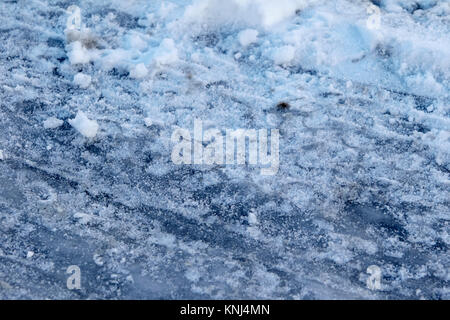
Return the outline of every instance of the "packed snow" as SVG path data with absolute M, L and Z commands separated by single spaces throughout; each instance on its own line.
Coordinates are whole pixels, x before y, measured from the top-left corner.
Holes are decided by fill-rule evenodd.
M 74 83 L 80 87 L 81 88 L 86 89 L 90 86 L 91 82 L 91 76 L 87 75 L 82 74 L 84 73 L 79 73 L 74 76 Z
M 56 118 L 55 117 L 51 117 L 47 119 L 43 122 L 44 129 L 54 129 L 59 127 L 63 125 L 64 121 Z
M 94 120 L 89 119 L 85 114 L 84 112 L 80 111 L 79 111 L 74 119 L 69 119 L 68 121 L 70 125 L 74 127 L 74 128 L 84 136 L 90 138 L 94 138 L 97 134 L 99 127 L 98 123 Z
M 450 1 L 444 0 L 336 0 L 174 0 L 170 1 L 124 0 L 1 1 L 0 56 L 0 293 L 2 299 L 375 299 L 449 299 L 450 140 Z M 193 132 L 195 120 L 201 120 L 205 129 L 278 129 L 280 134 L 279 167 L 276 175 L 261 175 L 257 165 L 177 165 L 171 161 L 173 131 L 181 128 Z M 81 288 L 72 290 L 66 285 L 68 267 L 76 265 L 82 272 Z M 370 286 L 368 270 L 380 270 L 380 288 Z

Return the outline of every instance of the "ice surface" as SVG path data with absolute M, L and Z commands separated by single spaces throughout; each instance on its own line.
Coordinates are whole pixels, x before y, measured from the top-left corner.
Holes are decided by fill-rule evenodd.
M 1 1 L 0 6 L 0 207 L 0 298 L 111 298 L 141 298 L 192 299 L 201 298 L 296 299 L 377 298 L 450 299 L 449 283 L 450 157 L 450 5 L 449 1 L 407 0 L 356 1 L 182 0 L 165 1 L 79 0 Z M 195 119 L 202 120 L 206 129 L 280 129 L 280 168 L 276 176 L 263 176 L 255 166 L 175 165 L 171 160 L 171 136 L 176 127 L 192 130 Z M 79 265 L 82 275 L 81 290 L 69 290 L 66 285 L 68 266 Z M 369 290 L 367 267 L 374 265 L 382 269 L 381 290 Z

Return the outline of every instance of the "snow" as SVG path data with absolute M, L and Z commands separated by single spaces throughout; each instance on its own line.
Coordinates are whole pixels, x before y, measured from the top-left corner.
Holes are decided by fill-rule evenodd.
M 145 118 L 144 119 L 145 125 L 149 127 L 153 124 L 153 122 L 151 118 L 147 117 Z
M 0 271 L 0 298 L 67 299 L 409 299 L 448 299 L 448 247 L 450 144 L 450 1 L 413 0 L 349 1 L 301 0 L 180 0 L 164 1 L 80 0 L 69 10 L 70 1 L 8 1 L 1 4 L 2 31 L 0 35 L 0 129 L 0 194 L 0 253 L 4 258 Z M 275 176 L 262 176 L 260 168 L 246 164 L 234 165 L 178 165 L 172 162 L 172 134 L 178 127 L 192 133 L 195 120 L 202 120 L 204 130 L 279 129 L 279 168 Z M 79 265 L 84 278 L 80 292 L 67 290 L 65 269 L 70 265 Z M 382 291 L 367 288 L 368 266 L 380 267 Z M 36 253 L 26 260 L 27 250 Z
M 189 22 L 195 22 L 199 24 L 205 23 L 214 26 L 232 23 L 259 27 L 264 29 L 268 29 L 285 20 L 295 15 L 296 11 L 305 7 L 308 1 L 302 0 L 280 0 L 276 2 L 269 0 L 232 0 L 228 1 L 212 0 L 196 0 L 193 4 L 188 6 L 183 17 Z
M 258 31 L 253 29 L 248 29 L 241 31 L 238 35 L 239 43 L 244 47 L 250 46 L 249 45 L 257 42 L 258 38 Z
M 74 119 L 69 119 L 68 121 L 71 126 L 72 126 L 80 133 L 84 136 L 88 138 L 94 138 L 97 134 L 99 127 L 98 123 L 94 120 L 90 120 L 85 114 L 84 112 L 80 111 L 79 111 Z
M 82 43 L 80 41 L 76 41 L 69 45 L 71 46 L 71 47 L 69 55 L 69 59 L 71 63 L 71 64 L 75 65 L 76 64 L 86 64 L 90 62 L 92 58 L 90 53 L 88 49 L 84 47 Z
M 163 39 L 154 56 L 154 60 L 156 64 L 163 65 L 167 65 L 175 63 L 178 61 L 178 50 L 176 47 L 173 39 L 165 38 L 167 39 Z
M 91 82 L 91 76 L 87 75 L 86 75 L 80 72 L 74 76 L 74 83 L 83 89 L 87 89 L 90 86 Z
M 287 46 L 283 46 L 279 48 L 275 49 L 273 56 L 274 63 L 278 65 L 287 65 L 291 63 L 291 62 L 295 57 L 295 47 L 288 45 Z
M 82 225 L 90 223 L 95 217 L 92 215 L 84 213 L 78 212 L 74 214 L 74 218 L 78 220 L 80 224 L 81 223 Z
M 51 117 L 47 119 L 43 122 L 44 129 L 54 129 L 59 127 L 63 125 L 64 121 L 56 118 L 55 117 Z
M 145 65 L 146 64 L 140 63 L 133 67 L 133 68 L 130 72 L 130 77 L 137 79 L 141 79 L 147 76 L 148 72 L 148 70 Z

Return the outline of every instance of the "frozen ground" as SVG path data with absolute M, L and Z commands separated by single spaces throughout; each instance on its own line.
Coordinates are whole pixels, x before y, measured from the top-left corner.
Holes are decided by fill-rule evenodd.
M 196 1 L 106 0 L 0 0 L 0 299 L 150 298 L 157 299 L 251 298 L 280 299 L 449 299 L 450 140 L 450 1 L 426 0 L 334 1 L 204 0 Z M 214 128 L 278 128 L 280 132 L 280 168 L 276 176 L 264 176 L 253 166 L 180 166 L 172 163 L 170 137 L 176 126 L 191 129 L 196 118 Z M 75 264 L 81 269 L 81 290 L 68 290 L 66 268 Z M 381 273 L 381 290 L 369 290 L 366 284 L 369 265 L 379 266 Z M 72 4 L 80 7 L 81 27 L 66 24 L 69 16 L 78 12 L 65 10 Z M 291 108 L 277 109 L 278 102 L 287 102 Z

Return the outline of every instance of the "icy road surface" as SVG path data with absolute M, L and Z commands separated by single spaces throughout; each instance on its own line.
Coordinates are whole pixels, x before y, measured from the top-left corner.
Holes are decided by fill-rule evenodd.
M 240 0 L 156 1 L 146 0 L 0 0 L 0 299 L 226 299 L 230 298 L 265 299 L 449 299 L 450 141 L 450 1 L 416 0 L 382 0 L 378 1 Z M 259 168 L 248 165 L 175 165 L 171 159 L 171 136 L 176 127 L 192 130 L 196 118 L 209 128 L 280 129 L 280 165 L 277 175 L 261 176 Z M 68 266 L 78 266 L 81 273 L 81 289 L 67 288 Z M 380 286 L 370 286 L 368 266 L 380 268 Z

